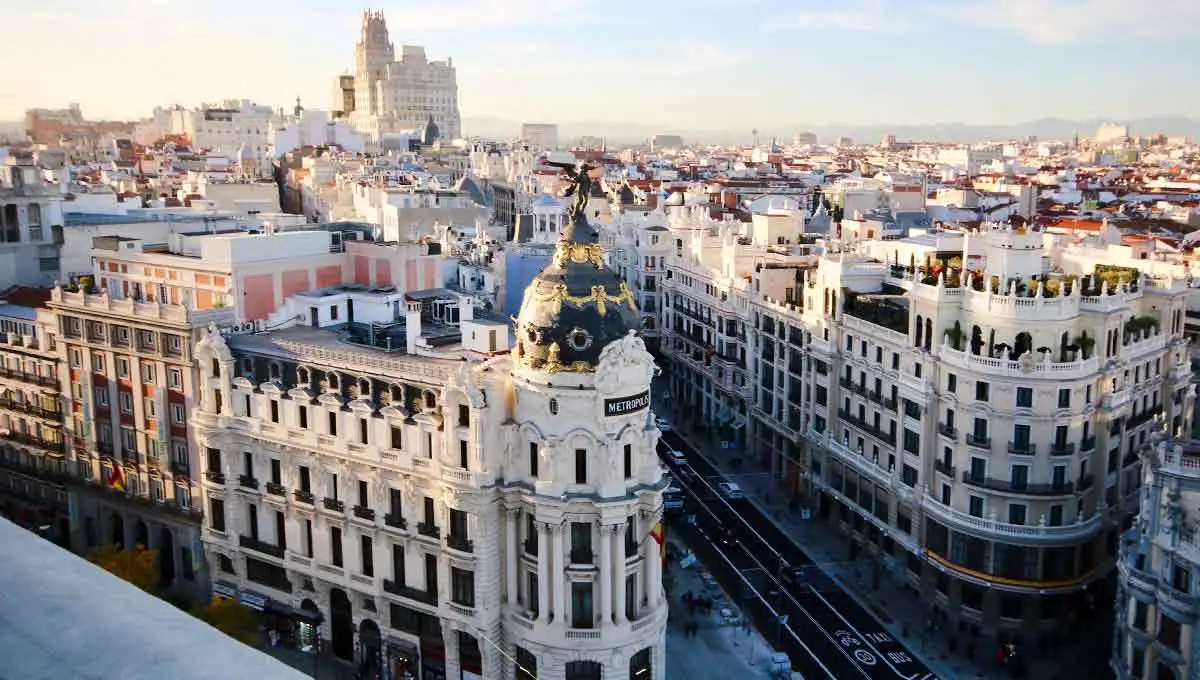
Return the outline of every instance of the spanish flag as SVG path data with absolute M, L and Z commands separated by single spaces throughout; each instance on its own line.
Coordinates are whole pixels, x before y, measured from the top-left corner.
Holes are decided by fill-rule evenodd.
M 665 528 L 662 522 L 660 521 L 655 526 L 651 532 L 650 535 L 660 547 L 660 558 L 665 560 L 666 554 Z
M 111 465 L 107 481 L 110 488 L 123 492 L 126 490 L 125 482 L 123 472 L 120 464 L 114 461 Z

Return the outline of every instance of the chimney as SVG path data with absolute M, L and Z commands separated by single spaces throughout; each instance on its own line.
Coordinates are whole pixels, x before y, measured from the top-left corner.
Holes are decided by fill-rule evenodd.
M 420 302 L 408 301 L 406 304 L 406 352 L 409 354 L 415 354 L 417 341 L 421 334 L 421 312 L 422 306 Z

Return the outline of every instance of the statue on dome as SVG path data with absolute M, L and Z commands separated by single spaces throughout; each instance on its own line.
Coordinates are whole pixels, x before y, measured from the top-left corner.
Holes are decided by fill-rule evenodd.
M 568 209 L 568 216 L 569 222 L 575 222 L 582 218 L 586 223 L 586 209 L 594 183 L 589 173 L 595 168 L 585 163 L 575 166 L 565 163 L 551 162 L 547 165 L 559 168 L 570 183 L 562 197 L 575 197 Z

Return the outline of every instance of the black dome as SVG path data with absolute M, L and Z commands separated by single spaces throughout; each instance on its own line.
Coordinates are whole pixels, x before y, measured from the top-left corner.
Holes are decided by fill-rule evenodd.
M 553 262 L 537 275 L 527 288 L 517 321 L 514 355 L 519 362 L 536 369 L 586 372 L 594 370 L 601 351 L 606 345 L 640 328 L 640 319 L 633 294 L 615 272 L 605 266 L 597 233 L 581 211 L 566 227 L 556 249 Z

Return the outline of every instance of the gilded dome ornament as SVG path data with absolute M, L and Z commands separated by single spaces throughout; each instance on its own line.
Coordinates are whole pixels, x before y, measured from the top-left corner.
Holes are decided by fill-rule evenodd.
M 571 330 L 567 337 L 567 342 L 571 349 L 580 352 L 585 351 L 591 347 L 593 339 L 590 333 L 584 329 L 577 326 Z

